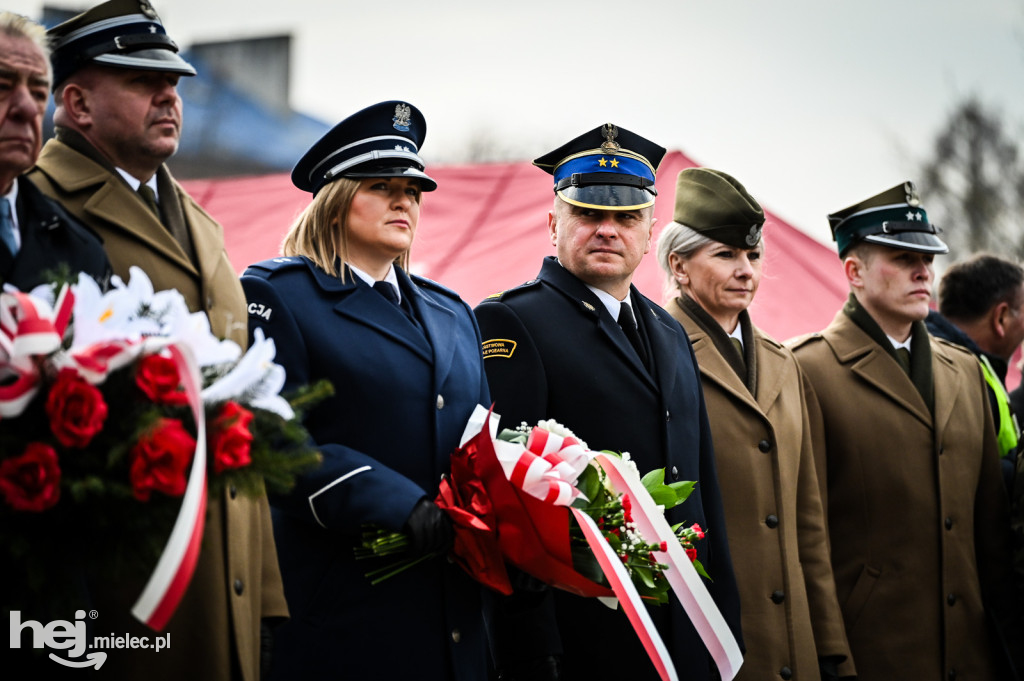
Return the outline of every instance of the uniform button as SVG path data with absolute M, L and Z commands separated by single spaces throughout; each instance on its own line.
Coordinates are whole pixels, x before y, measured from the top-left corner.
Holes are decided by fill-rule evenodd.
M 211 296 L 207 298 L 206 305 L 207 309 L 211 309 L 213 306 L 213 300 L 212 296 Z
M 770 597 L 774 604 L 780 604 L 784 601 L 785 597 L 784 592 L 780 590 L 774 590 Z
M 944 447 L 942 447 L 940 446 L 938 451 L 939 455 L 943 455 L 944 453 Z M 953 673 L 952 671 L 951 673 Z
M 451 635 L 453 642 L 459 643 L 461 639 L 461 634 L 460 630 L 456 628 L 452 630 Z
M 671 420 L 671 416 L 670 411 L 666 411 L 665 415 L 666 419 L 667 422 Z
M 244 590 L 244 584 L 242 579 L 236 579 L 233 584 L 234 590 L 237 595 L 241 595 Z
M 438 410 L 443 409 L 444 405 L 444 400 L 443 395 L 439 394 L 437 397 L 436 404 Z
M 956 601 L 957 601 L 957 597 L 955 594 L 951 593 L 947 595 L 947 604 L 951 606 L 955 605 Z
M 672 466 L 671 472 L 673 479 L 678 479 L 678 470 L 676 466 Z
M 769 514 L 765 519 L 765 523 L 768 527 L 772 529 L 776 528 L 779 524 L 779 520 L 777 516 L 773 514 Z
M 950 517 L 946 517 L 944 523 L 945 527 L 947 530 L 951 530 L 954 524 L 953 519 Z
M 231 499 L 235 499 L 237 496 L 237 488 L 235 485 L 231 485 L 229 489 L 229 494 Z
M 758 443 L 758 447 L 761 452 L 766 453 L 770 451 L 771 447 L 771 443 L 768 440 L 764 439 Z
M 779 674 L 781 678 L 787 681 L 793 677 L 792 670 L 788 666 L 784 666 L 780 669 Z

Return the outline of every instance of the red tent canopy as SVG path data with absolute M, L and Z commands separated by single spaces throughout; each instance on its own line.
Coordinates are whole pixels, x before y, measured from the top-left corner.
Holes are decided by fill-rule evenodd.
M 425 196 L 412 256 L 412 270 L 452 288 L 473 306 L 487 296 L 536 277 L 543 256 L 555 253 L 547 234 L 546 217 L 553 200 L 551 177 L 527 162 L 489 164 L 432 166 L 427 171 L 438 181 L 439 189 Z M 780 340 L 825 327 L 846 298 L 847 287 L 836 253 L 768 212 L 765 233 L 766 251 L 762 281 L 751 313 L 756 324 Z M 294 188 L 286 173 L 256 177 L 220 180 L 196 180 L 183 183 L 190 194 L 224 226 L 227 251 L 239 273 L 250 263 L 278 255 L 279 244 L 294 217 L 309 202 L 309 195 Z M 668 152 L 659 169 L 661 195 L 656 207 L 655 234 L 672 219 L 675 178 L 680 170 L 696 165 L 679 151 Z M 633 281 L 644 294 L 660 303 L 665 280 L 652 249 L 636 273 Z

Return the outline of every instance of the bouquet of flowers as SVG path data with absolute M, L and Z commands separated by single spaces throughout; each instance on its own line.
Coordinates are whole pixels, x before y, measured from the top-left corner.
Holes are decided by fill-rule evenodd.
M 278 395 L 285 379 L 283 368 L 273 362 L 275 345 L 259 333 L 245 355 L 237 344 L 213 337 L 205 313 L 191 313 L 177 290 L 155 292 L 143 271 L 133 267 L 127 284 L 115 278 L 112 289 L 103 293 L 92 279 L 82 274 L 75 285 L 45 286 L 26 294 L 9 288 L 0 295 L 0 539 L 8 565 L 15 566 L 30 598 L 45 594 L 55 599 L 68 584 L 69 562 L 79 572 L 111 578 L 152 573 L 148 587 L 152 609 L 136 616 L 159 629 L 178 603 L 165 582 L 190 579 L 202 534 L 207 494 L 220 494 L 226 486 L 248 496 L 289 489 L 296 475 L 320 461 L 294 411 L 326 395 L 329 385 L 308 389 L 289 402 Z

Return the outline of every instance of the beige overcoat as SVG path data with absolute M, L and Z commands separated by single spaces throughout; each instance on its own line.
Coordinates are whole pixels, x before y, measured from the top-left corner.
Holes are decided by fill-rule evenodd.
M 259 680 L 260 619 L 287 616 L 266 497 L 255 500 L 226 490 L 221 498 L 210 500 L 205 534 L 196 573 L 177 612 L 168 625 L 170 648 L 157 654 L 149 651 L 111 651 L 102 674 L 153 681 L 157 679 L 236 679 Z M 169 209 L 186 223 L 197 258 L 198 267 L 194 266 L 180 245 L 121 177 L 94 160 L 56 139 L 47 142 L 31 175 L 37 186 L 101 236 L 114 272 L 128 281 L 130 265 L 144 269 L 156 290 L 175 288 L 181 292 L 191 310 L 207 312 L 213 334 L 247 345 L 247 320 L 244 293 L 226 254 L 221 226 L 195 203 L 162 166 L 158 174 L 162 206 L 168 201 L 164 187 L 176 195 L 181 210 Z M 99 612 L 98 634 L 126 625 L 133 634 L 153 634 L 120 613 Z
M 833 568 L 848 638 L 860 681 L 947 679 L 997 680 L 995 653 L 985 607 L 997 621 L 1008 600 L 1009 575 L 1007 512 L 992 418 L 978 361 L 967 351 L 932 337 L 930 342 L 934 383 L 934 417 L 898 362 L 841 311 L 823 332 L 795 341 L 792 348 L 804 372 L 818 474 L 828 515 Z
M 673 300 L 665 308 L 682 324 L 692 342 L 700 370 L 724 504 L 730 548 L 740 594 L 743 637 L 747 653 L 737 679 L 747 681 L 778 678 L 819 679 L 818 656 L 849 656 L 828 555 L 825 522 L 818 490 L 805 407 L 801 373 L 791 351 L 754 328 L 758 393 L 755 397 L 723 357 L 705 331 Z

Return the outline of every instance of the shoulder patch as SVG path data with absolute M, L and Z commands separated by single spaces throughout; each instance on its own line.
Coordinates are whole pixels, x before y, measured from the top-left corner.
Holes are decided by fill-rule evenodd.
M 517 342 L 509 339 L 490 339 L 482 341 L 482 350 L 483 358 L 487 359 L 492 357 L 511 358 L 517 346 Z
M 305 258 L 297 256 L 282 256 L 251 264 L 245 271 L 242 276 L 255 276 L 263 278 L 270 278 L 274 273 L 301 266 L 306 266 L 307 262 Z

